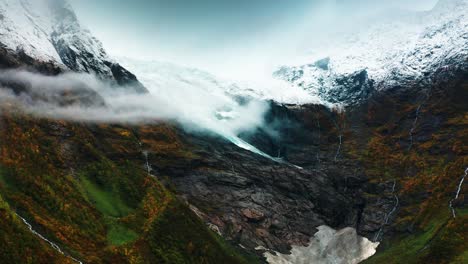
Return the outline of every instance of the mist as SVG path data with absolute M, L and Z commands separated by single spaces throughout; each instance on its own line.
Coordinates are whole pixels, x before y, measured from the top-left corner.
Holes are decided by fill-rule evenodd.
M 236 138 L 238 134 L 263 126 L 264 116 L 269 106 L 264 100 L 274 100 L 281 103 L 322 103 L 320 99 L 299 88 L 273 80 L 272 73 L 278 66 L 312 62 L 335 54 L 344 59 L 331 66 L 337 69 L 359 63 L 358 68 L 367 68 L 376 56 L 358 42 L 351 50 L 346 41 L 355 33 L 382 22 L 396 20 L 408 13 L 423 13 L 432 8 L 437 0 L 424 0 L 381 2 L 366 0 L 339 1 L 335 0 L 300 1 L 291 4 L 284 2 L 274 4 L 270 1 L 242 1 L 238 3 L 216 1 L 216 10 L 211 9 L 210 1 L 191 2 L 189 6 L 179 0 L 173 3 L 162 1 L 121 1 L 120 5 L 113 1 L 71 1 L 83 23 L 102 40 L 108 53 L 132 60 L 118 59 L 122 64 L 137 75 L 151 93 L 143 95 L 128 93 L 125 89 L 87 74 L 67 73 L 53 77 L 17 70 L 0 73 L 1 83 L 16 82 L 28 88 L 24 91 L 2 92 L 2 99 L 18 102 L 26 111 L 43 116 L 89 122 L 138 123 L 177 122 L 190 131 L 207 131 L 221 135 L 238 145 L 243 145 Z M 217 75 L 233 81 L 226 83 L 197 72 L 166 66 L 153 68 L 153 61 L 169 61 L 177 65 L 187 65 L 193 68 L 204 69 Z M 403 39 L 400 35 L 387 34 L 375 53 L 381 54 L 382 49 L 400 46 L 386 40 Z M 349 59 L 350 52 L 352 56 L 366 54 L 365 59 L 355 62 Z M 180 16 L 165 16 L 163 10 Z M 380 64 L 374 61 L 375 69 L 381 69 Z M 159 10 L 156 24 L 154 10 Z M 164 4 L 170 5 L 170 10 L 163 9 Z M 223 20 L 223 14 L 229 14 L 229 19 Z M 375 43 L 367 43 L 369 47 L 376 47 Z M 173 69 L 169 74 L 162 68 Z M 145 62 L 134 58 L 146 58 Z M 231 14 L 234 9 L 240 13 Z
M 144 94 L 136 94 L 128 91 L 133 90 L 116 86 L 89 74 L 73 73 L 66 73 L 56 76 L 46 76 L 21 70 L 0 71 L 0 99 L 0 101 L 14 103 L 26 112 L 43 117 L 76 121 L 106 123 L 145 124 L 154 124 L 160 122 L 172 122 L 180 124 L 183 128 L 191 132 L 208 132 L 217 134 L 244 148 L 251 150 L 251 146 L 246 145 L 237 138 L 238 134 L 262 126 L 264 121 L 264 115 L 269 108 L 266 102 L 252 99 L 244 102 L 240 102 L 230 95 L 220 90 L 215 91 L 209 87 L 201 86 L 187 82 L 168 81 L 164 87 L 148 89 L 154 93 Z

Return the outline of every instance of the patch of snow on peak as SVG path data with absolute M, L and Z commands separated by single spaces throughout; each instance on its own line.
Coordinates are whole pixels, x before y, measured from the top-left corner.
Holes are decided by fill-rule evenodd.
M 61 62 L 60 57 L 51 41 L 51 33 L 53 29 L 54 21 L 51 17 L 53 17 L 50 9 L 49 0 L 36 0 L 32 1 L 24 0 L 2 0 L 0 3 L 0 43 L 12 50 L 17 51 L 21 51 L 34 58 L 44 61 Z
M 36 60 L 44 62 L 50 62 L 73 71 L 92 73 L 104 78 L 120 78 L 114 75 L 113 71 L 122 71 L 113 59 L 109 57 L 100 41 L 93 36 L 89 30 L 81 25 L 72 7 L 67 0 L 1 0 L 0 5 L 0 45 L 15 53 L 23 53 Z M 126 72 L 120 75 L 128 75 Z
M 403 12 L 395 14 L 391 19 L 371 20 L 364 29 L 357 27 L 354 32 L 341 35 L 332 41 L 316 44 L 304 59 L 295 66 L 284 66 L 274 74 L 277 78 L 289 81 L 292 85 L 300 87 L 313 95 L 318 96 L 325 101 L 329 101 L 335 98 L 326 92 L 331 91 L 342 95 L 347 92 L 352 94 L 357 91 L 359 95 L 368 96 L 366 92 L 352 84 L 350 88 L 346 85 L 340 85 L 340 78 L 349 76 L 353 77 L 357 73 L 365 71 L 374 84 L 376 90 L 384 89 L 397 85 L 401 86 L 408 84 L 415 83 L 441 68 L 454 64 L 465 63 L 468 53 L 468 0 L 441 0 L 432 11 L 418 12 Z M 318 67 L 317 63 L 323 60 L 327 58 L 327 67 Z

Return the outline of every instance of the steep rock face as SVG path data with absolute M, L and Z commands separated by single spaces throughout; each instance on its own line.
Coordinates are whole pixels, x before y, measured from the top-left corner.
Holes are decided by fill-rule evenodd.
M 103 47 L 101 42 L 94 37 L 91 33 L 80 24 L 70 4 L 65 0 L 8 0 L 0 2 L 0 14 L 2 15 L 0 31 L 0 45 L 16 54 L 24 54 L 40 62 L 55 64 L 62 69 L 95 74 L 104 79 L 112 80 L 122 86 L 126 86 L 137 92 L 146 92 L 145 88 L 138 81 L 136 77 L 108 56 Z
M 311 169 L 300 169 L 292 165 L 277 163 L 241 149 L 228 142 L 214 138 L 209 139 L 185 135 L 195 147 L 197 157 L 188 164 L 166 166 L 163 164 L 171 163 L 169 157 L 158 162 L 158 157 L 149 151 L 149 157 L 152 167 L 158 172 L 171 177 L 171 181 L 185 199 L 203 213 L 205 220 L 227 237 L 250 249 L 260 246 L 282 252 L 287 252 L 290 244 L 306 245 L 318 226 L 325 224 L 337 227 L 355 226 L 359 213 L 359 193 L 355 198 L 341 192 L 335 182 L 335 177 L 323 171 Z M 358 194 L 360 187 L 354 186 L 355 190 Z M 365 178 L 358 181 L 365 182 Z
M 244 139 L 270 155 L 283 159 L 286 163 L 276 163 L 242 150 L 222 140 L 185 134 L 181 136 L 193 146 L 195 156 L 188 159 L 179 159 L 149 150 L 149 160 L 154 171 L 170 176 L 170 181 L 198 214 L 216 231 L 250 249 L 257 245 L 287 253 L 288 245 L 305 245 L 321 223 L 337 227 L 354 226 L 359 233 L 373 241 L 382 241 L 379 255 L 375 258 L 377 263 L 390 259 L 394 253 L 416 262 L 433 258 L 438 261 L 461 259 L 463 252 L 460 235 L 467 231 L 462 223 L 466 217 L 464 210 L 466 204 L 461 197 L 454 203 L 460 212 L 454 219 L 448 205 L 465 169 L 467 150 L 460 146 L 466 136 L 466 125 L 464 120 L 467 76 L 468 69 L 464 63 L 455 67 L 437 70 L 430 82 L 425 82 L 402 88 L 398 86 L 374 93 L 367 102 L 347 107 L 344 112 L 315 105 L 278 105 L 273 102 L 266 118 L 267 126 L 253 133 L 242 135 Z M 452 245 L 451 254 L 439 255 L 441 246 L 446 243 Z M 407 238 L 409 250 L 398 242 Z M 439 235 L 448 231 L 457 235 L 447 237 Z M 410 257 L 413 251 L 423 252 Z
M 2 70 L 22 67 L 23 68 L 27 68 L 32 69 L 40 73 L 51 75 L 56 75 L 62 72 L 64 70 L 54 63 L 50 62 L 39 61 L 31 57 L 22 51 L 16 53 L 11 51 L 10 49 L 4 47 L 0 47 L 0 69 Z
M 326 102 L 334 104 L 357 104 L 369 98 L 374 91 L 374 81 L 369 78 L 367 70 L 363 69 L 349 74 L 339 74 L 331 73 L 328 64 L 328 58 L 316 62 L 313 64 L 296 67 L 283 67 L 274 73 L 275 77 L 294 84 L 312 93 L 316 93 L 317 96 Z
M 384 237 L 394 238 L 394 240 L 384 239 L 380 253 L 372 259 L 368 263 L 380 263 L 386 259 L 394 257 L 399 261 L 410 260 L 416 263 L 466 263 L 466 248 L 460 246 L 467 232 L 465 224 L 467 218 L 466 211 L 466 201 L 459 197 L 457 203 L 458 217 L 452 217 L 449 206 L 462 176 L 467 163 L 467 151 L 462 142 L 466 141 L 467 130 L 465 114 L 467 110 L 466 102 L 467 95 L 467 68 L 450 72 L 442 70 L 437 72 L 435 82 L 426 89 L 412 92 L 395 90 L 391 93 L 377 98 L 375 102 L 368 104 L 369 114 L 373 117 L 369 125 L 375 131 L 367 146 L 368 151 L 364 159 L 368 176 L 376 179 L 381 177 L 381 181 L 386 181 L 389 187 L 385 193 L 386 199 L 393 202 L 384 215 L 387 220 L 382 226 Z M 369 209 L 365 214 L 368 219 L 373 218 Z M 379 207 L 379 200 L 374 200 L 374 207 Z M 466 184 L 464 188 L 466 194 Z

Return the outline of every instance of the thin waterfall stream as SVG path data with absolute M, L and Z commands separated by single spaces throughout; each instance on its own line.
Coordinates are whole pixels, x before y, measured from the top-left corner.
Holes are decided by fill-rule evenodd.
M 468 173 L 468 167 L 467 167 L 464 172 L 464 174 L 459 183 L 457 189 L 456 194 L 454 198 L 450 200 L 449 205 L 449 207 L 451 210 L 453 218 L 456 218 L 456 212 L 453 206 L 453 202 L 458 199 L 460 194 L 461 190 L 462 187 L 466 177 L 467 177 Z
M 26 226 L 27 226 L 31 233 L 32 233 L 38 237 L 42 240 L 49 244 L 51 247 L 62 255 L 63 255 L 69 258 L 77 263 L 83 264 L 84 263 L 80 261 L 70 255 L 65 253 L 58 245 L 53 242 L 49 240 L 41 234 L 34 230 L 31 224 L 24 218 L 17 213 L 15 213 L 17 217 L 19 217 Z

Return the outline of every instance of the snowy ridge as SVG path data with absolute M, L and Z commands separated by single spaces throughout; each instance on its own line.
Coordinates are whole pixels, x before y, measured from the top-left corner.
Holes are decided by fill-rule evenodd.
M 0 3 L 0 43 L 6 47 L 14 51 L 23 51 L 28 55 L 42 61 L 49 61 L 61 63 L 61 60 L 51 40 L 51 33 L 53 30 L 54 21 L 49 18 L 53 16 L 46 0 L 27 1 L 25 0 L 2 0 Z
M 107 55 L 101 42 L 94 37 L 90 32 L 80 24 L 70 4 L 65 0 L 1 0 L 0 5 L 0 45 L 17 54 L 22 53 L 40 62 L 50 62 L 64 69 L 95 74 L 104 79 L 112 80 L 123 86 L 127 85 L 137 92 L 146 92 L 145 88 L 139 83 L 135 76 L 123 68 Z
M 81 26 L 71 6 L 66 2 L 62 0 L 52 0 L 59 3 L 52 6 L 57 23 L 54 27 L 54 31 L 51 33 L 52 41 L 61 58 L 63 63 L 75 71 L 84 72 L 88 72 L 92 71 L 107 77 L 113 76 L 111 70 L 106 64 L 114 63 L 112 59 L 106 53 L 101 42 L 92 35 L 89 30 Z
M 105 52 L 101 44 L 97 39 L 93 37 L 89 31 L 81 26 L 71 6 L 64 0 L 2 0 L 0 3 L 1 24 L 0 31 L 0 42 L 8 48 L 15 51 L 23 50 L 29 56 L 39 60 L 54 62 L 58 64 L 63 64 L 68 66 L 59 53 L 57 45 L 67 46 L 72 50 L 82 54 L 87 53 L 91 54 L 95 62 L 112 61 Z M 86 71 L 87 69 L 83 62 L 78 62 L 80 71 Z M 78 56 L 77 60 L 81 60 Z
M 441 0 L 433 10 L 426 12 L 400 13 L 397 18 L 370 25 L 366 29 L 347 35 L 341 40 L 336 43 L 315 47 L 313 52 L 306 59 L 312 63 L 295 66 L 284 66 L 274 73 L 275 77 L 288 81 L 294 86 L 298 86 L 327 101 L 334 100 L 347 104 L 354 103 L 358 98 L 365 99 L 374 89 L 378 90 L 417 82 L 438 70 L 454 65 L 466 63 L 468 55 L 468 0 Z M 343 79 L 355 78 L 359 74 L 368 75 L 368 79 L 353 80 L 343 84 Z M 338 100 L 335 95 L 341 95 Z

